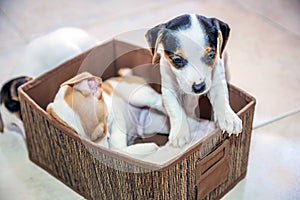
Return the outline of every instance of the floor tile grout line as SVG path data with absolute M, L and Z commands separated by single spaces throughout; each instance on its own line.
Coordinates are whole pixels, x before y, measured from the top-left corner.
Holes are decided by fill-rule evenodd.
M 258 124 L 253 126 L 253 130 L 263 127 L 270 124 L 278 121 L 285 118 L 295 115 L 299 113 L 300 113 L 300 108 L 297 109 L 283 114 L 282 114 L 274 117 L 270 119 L 263 122 L 259 123 Z

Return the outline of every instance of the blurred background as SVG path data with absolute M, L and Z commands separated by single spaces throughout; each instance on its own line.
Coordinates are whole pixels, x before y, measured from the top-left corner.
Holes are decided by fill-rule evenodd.
M 232 83 L 249 92 L 257 99 L 253 133 L 248 172 L 247 177 L 243 180 L 222 199 L 291 199 L 300 199 L 300 78 L 300 0 L 168 0 L 162 1 L 130 0 L 126 1 L 116 0 L 105 1 L 99 0 L 54 0 L 50 1 L 28 0 L 0 0 L 0 86 L 12 76 L 15 68 L 22 67 L 17 65 L 19 59 L 25 46 L 34 39 L 58 28 L 71 26 L 83 29 L 101 41 L 105 41 L 117 36 L 146 47 L 142 34 L 139 38 L 126 38 L 126 33 L 130 31 L 150 28 L 158 24 L 185 13 L 195 13 L 211 17 L 216 17 L 229 24 L 231 28 L 231 34 L 227 47 L 229 54 L 229 64 Z M 28 158 L 24 141 L 15 134 L 6 132 L 0 136 L 0 199 L 84 199 L 41 169 L 30 162 Z

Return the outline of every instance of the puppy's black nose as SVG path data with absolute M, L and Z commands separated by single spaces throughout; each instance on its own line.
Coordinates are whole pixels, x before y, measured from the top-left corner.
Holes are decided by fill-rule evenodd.
M 206 87 L 206 85 L 204 81 L 198 84 L 194 83 L 192 86 L 193 92 L 196 93 L 200 93 L 204 91 Z

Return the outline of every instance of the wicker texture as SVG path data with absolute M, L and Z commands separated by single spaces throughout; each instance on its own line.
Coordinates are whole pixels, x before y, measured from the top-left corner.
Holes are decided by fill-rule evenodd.
M 176 160 L 165 165 L 161 168 L 120 155 L 98 147 L 82 139 L 71 130 L 58 123 L 54 120 L 43 110 L 43 106 L 39 106 L 27 92 L 37 86 L 42 81 L 37 79 L 37 83 L 26 85 L 20 89 L 21 106 L 26 134 L 27 145 L 30 159 L 34 162 L 78 193 L 88 199 L 124 199 L 128 200 L 143 199 L 206 199 L 219 199 L 242 179 L 246 175 L 250 143 L 255 102 L 253 98 L 236 87 L 230 86 L 230 92 L 231 102 L 237 105 L 237 111 L 243 122 L 243 131 L 238 137 L 234 136 L 229 137 L 217 130 Z M 198 161 L 204 158 L 220 146 L 225 140 L 229 140 L 229 156 L 228 161 L 229 169 L 227 180 L 220 185 L 215 185 L 215 188 L 208 194 L 204 196 L 199 195 L 201 190 L 201 186 L 197 185 L 197 165 Z M 241 101 L 242 99 L 243 103 L 239 105 L 234 101 Z

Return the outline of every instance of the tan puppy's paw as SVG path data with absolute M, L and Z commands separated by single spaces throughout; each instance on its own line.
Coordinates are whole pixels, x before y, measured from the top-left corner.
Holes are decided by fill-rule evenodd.
M 96 141 L 97 141 L 103 138 L 106 134 L 106 130 L 107 128 L 105 123 L 100 122 L 100 124 L 96 127 L 94 131 L 91 135 L 91 138 L 90 139 L 95 142 Z

